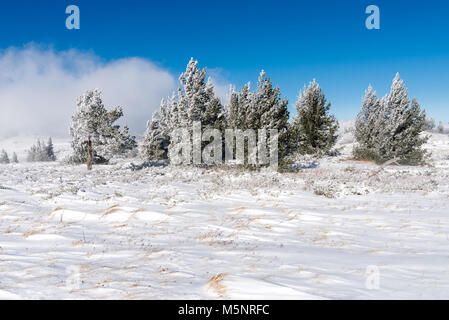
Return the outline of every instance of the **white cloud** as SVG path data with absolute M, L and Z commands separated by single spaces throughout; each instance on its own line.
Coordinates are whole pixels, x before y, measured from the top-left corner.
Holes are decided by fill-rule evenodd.
M 81 52 L 77 50 L 59 51 L 34 45 L 29 45 L 23 48 L 10 48 L 0 52 L 0 137 L 4 137 L 16 135 L 35 135 L 61 137 L 67 136 L 70 117 L 75 110 L 76 98 L 89 89 L 100 88 L 103 93 L 103 100 L 107 108 L 112 108 L 119 105 L 123 107 L 125 115 L 121 123 L 127 123 L 134 134 L 139 134 L 143 132 L 147 121 L 151 118 L 152 112 L 158 108 L 161 98 L 167 96 L 177 85 L 176 79 L 167 71 L 144 59 L 138 58 L 130 58 L 117 60 L 105 63 L 98 57 L 91 53 Z

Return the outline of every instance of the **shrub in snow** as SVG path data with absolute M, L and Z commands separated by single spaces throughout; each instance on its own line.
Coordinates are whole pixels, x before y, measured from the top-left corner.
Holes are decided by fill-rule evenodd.
M 73 151 L 70 161 L 73 163 L 85 163 L 88 157 L 87 142 L 90 135 L 94 151 L 93 163 L 99 163 L 106 162 L 115 155 L 122 155 L 135 148 L 136 144 L 135 137 L 130 136 L 128 127 L 126 126 L 122 129 L 117 125 L 113 125 L 119 118 L 123 116 L 123 109 L 118 107 L 111 111 L 107 111 L 103 104 L 100 90 L 89 91 L 77 99 L 77 109 L 71 119 L 70 128 L 70 133 L 72 140 L 71 144 Z
M 310 185 L 315 195 L 323 196 L 329 198 L 337 198 L 338 195 L 340 191 L 340 189 L 336 181 L 330 180 L 323 180 L 317 181 L 309 179 L 308 183 L 310 183 Z
M 2 150 L 0 154 L 0 164 L 9 164 L 10 162 L 10 160 L 6 151 L 4 150 Z
M 39 140 L 38 139 L 36 144 L 34 145 L 28 150 L 27 159 L 28 162 L 45 162 L 56 161 L 56 157 L 54 154 L 52 139 L 50 137 L 47 144 L 44 143 Z
M 371 87 L 366 91 L 361 110 L 357 118 L 355 134 L 357 145 L 354 149 L 353 153 L 356 158 L 361 159 L 370 159 L 380 163 L 396 158 L 398 163 L 414 165 L 418 164 L 422 162 L 426 153 L 421 146 L 427 141 L 427 137 L 423 137 L 421 134 L 426 128 L 426 119 L 425 112 L 421 110 L 419 103 L 414 98 L 411 102 L 408 96 L 408 91 L 397 73 L 393 81 L 390 93 L 380 100 L 379 100 Z
M 331 105 L 327 101 L 323 92 L 318 83 L 314 80 L 310 85 L 301 92 L 296 105 L 297 114 L 290 127 L 292 151 L 302 154 L 315 154 L 319 155 L 328 154 L 335 145 L 338 137 L 337 133 L 339 125 L 334 116 L 328 113 Z

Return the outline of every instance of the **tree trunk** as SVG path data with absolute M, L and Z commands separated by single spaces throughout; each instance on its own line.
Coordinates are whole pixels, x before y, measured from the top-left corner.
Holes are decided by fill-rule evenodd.
M 89 136 L 88 140 L 88 144 L 87 149 L 88 153 L 87 166 L 87 170 L 90 171 L 92 169 L 93 153 L 91 137 Z

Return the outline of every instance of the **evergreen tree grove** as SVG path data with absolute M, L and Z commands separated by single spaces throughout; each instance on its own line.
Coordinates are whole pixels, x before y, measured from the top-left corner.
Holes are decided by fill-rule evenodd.
M 224 110 L 219 98 L 215 96 L 213 87 L 210 81 L 206 81 L 206 69 L 199 70 L 198 66 L 198 62 L 192 58 L 189 62 L 185 71 L 179 78 L 182 87 L 178 89 L 177 95 L 172 95 L 168 101 L 163 100 L 158 112 L 154 113 L 152 121 L 148 122 L 147 129 L 144 134 L 144 138 L 140 146 L 140 153 L 143 159 L 148 160 L 160 160 L 167 159 L 170 149 L 174 149 L 177 142 L 173 141 L 170 136 L 174 129 L 185 128 L 191 131 L 194 122 L 201 122 L 202 129 L 215 128 L 220 129 L 224 127 Z
M 0 154 L 0 164 L 9 164 L 10 162 L 9 156 L 8 155 L 6 151 L 4 150 L 2 150 Z
M 327 101 L 323 92 L 318 83 L 314 80 L 308 87 L 304 87 L 304 91 L 300 93 L 300 95 L 296 105 L 297 115 L 293 121 L 290 128 L 291 147 L 293 151 L 302 154 L 324 154 L 329 152 L 334 146 L 338 137 L 337 133 L 339 126 L 337 121 L 334 116 L 328 113 L 331 105 Z
M 27 160 L 29 162 L 47 162 L 56 161 L 56 157 L 54 153 L 53 145 L 52 140 L 50 137 L 47 144 L 46 144 L 42 141 L 38 139 L 36 144 L 31 147 L 28 151 Z
M 416 99 L 410 100 L 408 96 L 408 91 L 398 73 L 394 78 L 390 93 L 380 100 L 376 96 L 371 86 L 367 91 L 363 100 L 362 108 L 356 120 L 355 135 L 357 143 L 353 152 L 355 158 L 376 160 L 379 164 L 396 158 L 397 163 L 415 165 L 420 163 L 425 159 L 426 151 L 422 149 L 422 145 L 427 141 L 427 137 L 421 135 L 427 128 L 426 116 Z

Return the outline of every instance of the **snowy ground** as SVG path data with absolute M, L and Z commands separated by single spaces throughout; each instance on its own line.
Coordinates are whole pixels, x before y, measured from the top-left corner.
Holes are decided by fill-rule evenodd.
M 80 299 L 212 299 L 216 298 L 261 299 L 356 299 L 449 298 L 449 135 L 434 134 L 426 147 L 434 153 L 428 165 L 421 167 L 390 166 L 382 170 L 372 163 L 349 161 L 352 137 L 347 133 L 340 140 L 343 154 L 338 157 L 307 164 L 298 173 L 242 172 L 238 170 L 155 167 L 132 173 L 125 160 L 109 166 L 97 166 L 88 174 L 83 166 L 68 166 L 60 163 L 0 165 L 0 298 Z M 0 140 L 0 147 L 19 154 L 19 161 L 25 157 L 24 151 L 31 143 L 24 147 L 18 139 Z M 59 156 L 67 154 L 68 143 L 54 141 Z M 379 270 L 379 287 L 373 286 L 371 270 Z

